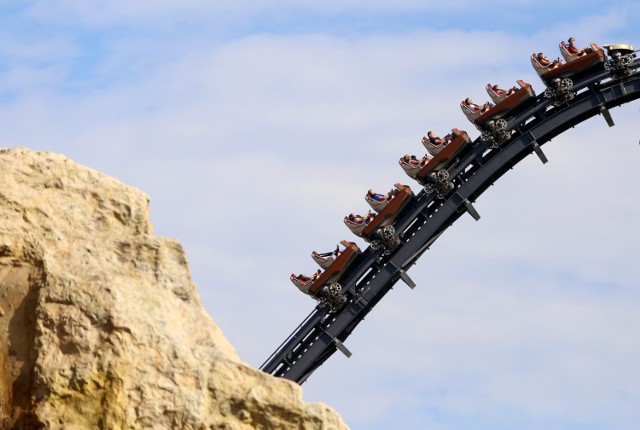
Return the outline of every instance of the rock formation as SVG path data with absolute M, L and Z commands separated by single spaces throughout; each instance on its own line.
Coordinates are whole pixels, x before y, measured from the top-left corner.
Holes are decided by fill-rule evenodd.
M 148 197 L 143 193 L 95 171 L 76 164 L 60 155 L 18 148 L 0 150 L 0 364 L 0 429 L 230 429 L 347 429 L 340 417 L 326 405 L 303 403 L 301 388 L 294 383 L 269 376 L 241 362 L 235 351 L 200 304 L 181 245 L 175 240 L 154 236 L 148 214 Z

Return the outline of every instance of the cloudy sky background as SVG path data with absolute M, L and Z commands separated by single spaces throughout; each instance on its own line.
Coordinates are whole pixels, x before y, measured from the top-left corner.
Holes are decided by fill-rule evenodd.
M 0 147 L 23 146 L 60 153 L 148 192 L 156 234 L 177 238 L 184 246 L 204 305 L 246 362 L 258 367 L 315 306 L 289 283 L 289 273 L 315 271 L 310 252 L 331 250 L 340 239 L 356 240 L 340 221 L 345 214 L 367 210 L 363 195 L 369 187 L 384 190 L 400 180 L 419 190 L 396 163 L 404 153 L 423 154 L 420 138 L 430 128 L 441 134 L 456 126 L 478 137 L 457 106 L 464 97 L 486 100 L 485 83 L 512 85 L 517 78 L 531 82 L 539 93 L 544 89 L 527 59 L 535 50 L 558 56 L 557 43 L 573 35 L 579 44 L 624 42 L 640 46 L 640 5 L 634 1 L 499 1 L 298 1 L 99 1 L 54 0 L 48 1 L 4 1 L 0 6 Z M 336 354 L 304 384 L 305 399 L 334 405 L 353 429 L 636 429 L 640 418 L 640 323 L 639 254 L 640 101 L 611 110 L 616 126 L 609 129 L 602 117 L 593 118 L 544 145 L 548 165 L 530 156 L 487 191 L 474 205 L 483 218 L 478 222 L 464 215 L 408 273 L 419 285 L 414 291 L 399 283 L 345 342 L 353 357 Z

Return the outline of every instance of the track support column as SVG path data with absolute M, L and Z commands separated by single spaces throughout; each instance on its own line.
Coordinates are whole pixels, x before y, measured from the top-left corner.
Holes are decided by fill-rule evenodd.
M 413 289 L 417 286 L 416 284 L 408 275 L 403 269 L 399 269 L 400 277 L 411 289 Z
M 477 221 L 479 221 L 481 217 L 472 204 L 468 199 L 465 199 L 464 202 L 467 212 Z
M 346 346 L 340 341 L 336 338 L 333 338 L 333 342 L 338 350 L 342 352 L 347 358 L 351 358 L 352 354 Z
M 615 124 L 609 111 L 604 105 L 600 105 L 600 109 L 599 107 L 600 112 L 603 116 L 609 127 L 613 127 Z
M 548 162 L 548 159 L 542 150 L 539 144 L 534 140 L 532 144 L 534 151 L 544 165 Z

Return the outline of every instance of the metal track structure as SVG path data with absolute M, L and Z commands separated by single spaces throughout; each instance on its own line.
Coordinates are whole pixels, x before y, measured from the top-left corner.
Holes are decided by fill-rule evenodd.
M 597 115 L 602 115 L 610 127 L 615 124 L 608 110 L 640 98 L 640 59 L 635 58 L 622 68 L 605 67 L 575 83 L 572 89 L 574 96 L 569 100 L 560 102 L 546 94 L 538 95 L 526 111 L 509 121 L 510 138 L 500 144 L 479 137 L 460 154 L 457 161 L 448 171 L 455 188 L 443 198 L 425 188 L 418 193 L 398 217 L 394 226 L 402 243 L 391 252 L 369 246 L 360 254 L 339 281 L 348 297 L 348 302 L 334 313 L 327 307 L 317 306 L 311 313 L 262 365 L 261 370 L 272 375 L 285 378 L 301 384 L 338 349 L 349 357 L 351 353 L 343 343 L 362 320 L 400 279 L 413 289 L 416 285 L 406 273 L 409 269 L 442 233 L 464 214 L 468 213 L 477 220 L 481 218 L 472 203 L 499 178 L 530 154 L 536 154 L 544 164 L 548 161 L 541 147 L 555 137 L 580 123 Z

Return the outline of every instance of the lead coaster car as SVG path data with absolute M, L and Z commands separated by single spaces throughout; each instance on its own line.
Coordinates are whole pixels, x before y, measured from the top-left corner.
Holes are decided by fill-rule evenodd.
M 572 89 L 575 82 L 588 72 L 593 72 L 600 68 L 604 69 L 604 64 L 606 56 L 603 50 L 599 48 L 595 50 L 568 62 L 551 69 L 540 64 L 537 59 L 535 52 L 531 57 L 531 61 L 532 65 L 543 82 L 547 87 L 544 94 L 546 98 L 556 98 L 556 105 L 570 101 L 575 95 Z

